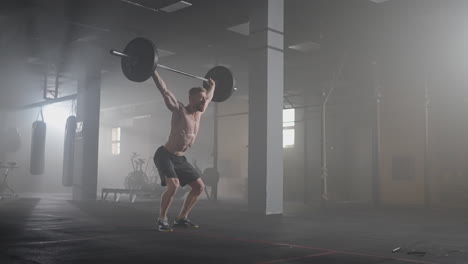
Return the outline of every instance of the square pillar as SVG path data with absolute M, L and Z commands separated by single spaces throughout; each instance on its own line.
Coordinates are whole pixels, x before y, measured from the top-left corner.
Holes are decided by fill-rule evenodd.
M 284 78 L 284 54 L 283 50 L 284 38 L 283 30 L 284 10 L 284 0 L 257 0 L 248 4 L 251 6 L 250 15 L 249 58 L 249 144 L 248 187 L 248 202 L 250 211 L 267 215 L 283 214 L 283 157 L 282 136 L 283 130 L 282 121 Z
M 75 139 L 74 156 L 73 189 L 73 200 L 83 201 L 88 200 L 96 200 L 97 192 L 98 162 L 99 130 L 100 102 L 101 78 L 100 68 L 95 67 L 91 67 L 79 78 L 78 83 L 77 114 L 77 131 Z

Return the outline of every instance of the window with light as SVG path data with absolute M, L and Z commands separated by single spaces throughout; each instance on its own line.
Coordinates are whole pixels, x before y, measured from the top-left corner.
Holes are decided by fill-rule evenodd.
M 295 139 L 295 109 L 284 109 L 283 112 L 283 148 L 290 148 L 294 147 Z
M 120 143 L 121 137 L 121 128 L 119 127 L 115 127 L 117 128 L 112 128 L 112 155 L 120 155 L 120 147 L 121 141 Z

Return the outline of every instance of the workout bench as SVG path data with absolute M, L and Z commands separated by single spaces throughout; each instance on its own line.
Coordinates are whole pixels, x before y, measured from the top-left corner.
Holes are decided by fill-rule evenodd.
M 101 197 L 102 201 L 106 200 L 109 193 L 113 193 L 114 195 L 114 202 L 118 202 L 120 199 L 121 194 L 129 194 L 129 196 L 131 203 L 134 203 L 136 199 L 137 192 L 136 190 L 124 189 L 104 188 L 102 188 Z

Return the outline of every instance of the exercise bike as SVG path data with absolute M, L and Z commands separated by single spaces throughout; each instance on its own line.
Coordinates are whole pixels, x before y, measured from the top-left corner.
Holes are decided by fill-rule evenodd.
M 145 159 L 139 158 L 138 158 L 140 155 L 134 152 L 130 157 L 130 160 L 132 165 L 133 171 L 131 172 L 126 176 L 124 184 L 125 188 L 132 190 L 138 190 L 149 191 L 151 190 L 151 186 L 150 181 L 147 175 L 143 169 L 143 164 L 145 164 Z

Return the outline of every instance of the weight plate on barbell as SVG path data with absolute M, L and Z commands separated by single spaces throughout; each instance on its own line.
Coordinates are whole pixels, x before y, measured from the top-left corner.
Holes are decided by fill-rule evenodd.
M 235 82 L 231 71 L 227 68 L 223 66 L 216 66 L 209 70 L 205 77 L 207 79 L 212 78 L 215 82 L 216 86 L 214 95 L 212 101 L 217 102 L 222 102 L 228 99 L 232 95 L 234 88 Z M 208 88 L 206 82 L 204 82 L 203 85 L 204 88 Z
M 121 65 L 123 73 L 129 80 L 137 82 L 143 82 L 151 77 L 157 65 L 158 61 L 158 54 L 157 49 L 153 42 L 145 38 L 139 37 L 129 42 L 125 48 L 124 53 L 130 57 L 122 57 Z

